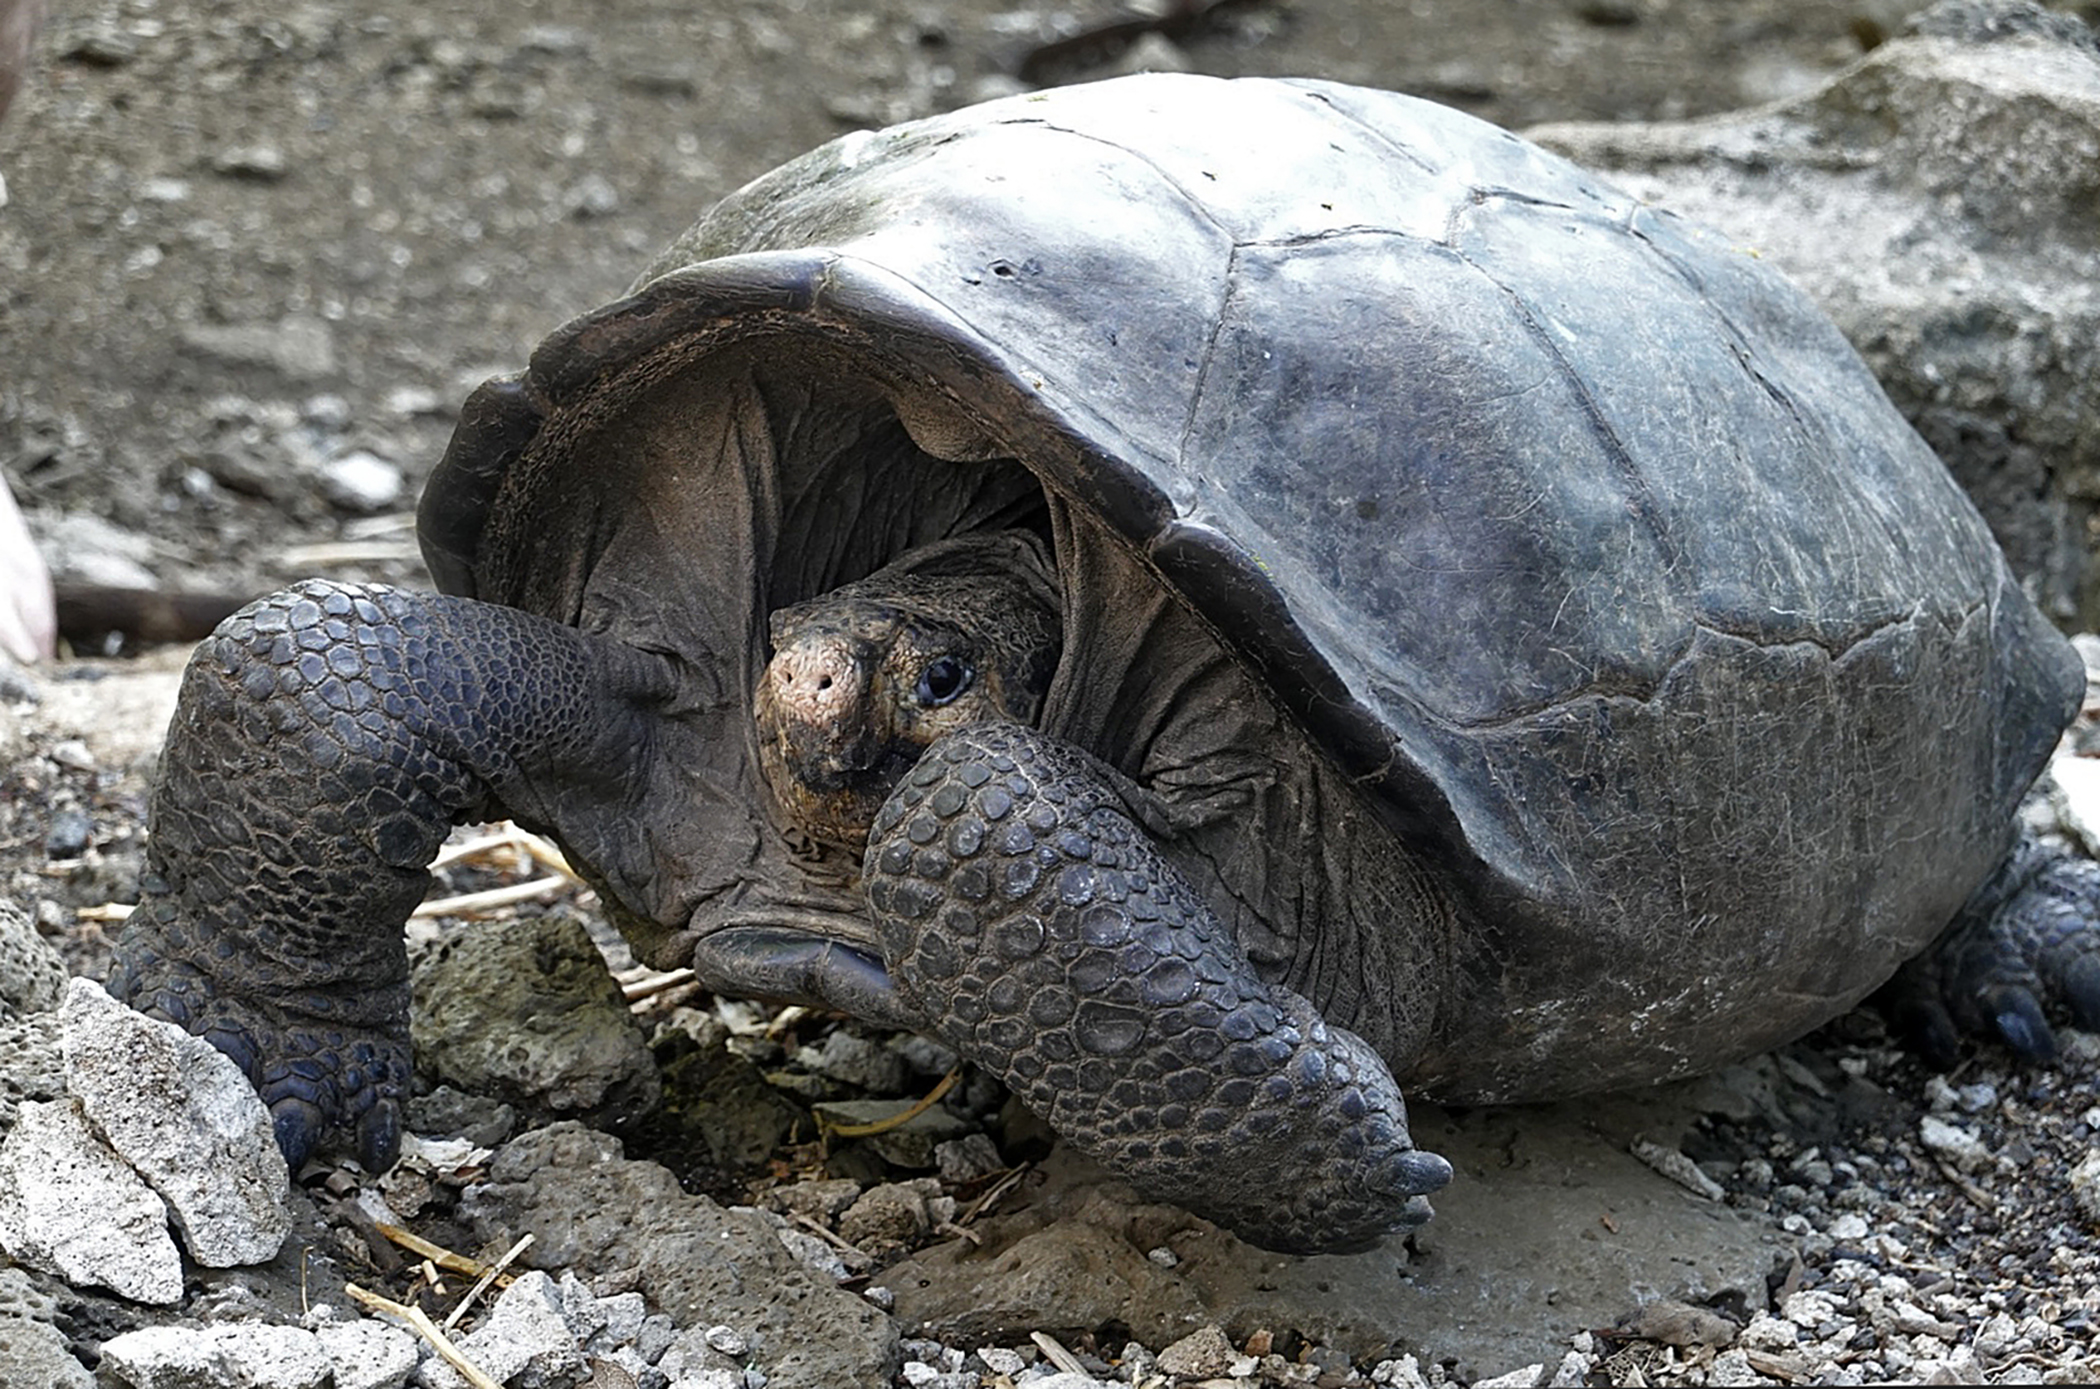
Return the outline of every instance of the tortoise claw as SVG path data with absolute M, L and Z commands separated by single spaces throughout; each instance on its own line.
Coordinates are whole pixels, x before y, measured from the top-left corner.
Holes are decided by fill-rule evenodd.
M 361 1115 L 356 1126 L 355 1152 L 360 1163 L 369 1173 L 381 1173 L 391 1168 L 399 1156 L 404 1127 L 402 1107 L 394 1098 L 384 1098 L 376 1102 Z
M 276 1142 L 290 1169 L 296 1174 L 318 1147 L 328 1127 L 326 1119 L 319 1106 L 309 1101 L 293 1097 L 278 1099 L 270 1108 Z
M 2056 1039 L 2039 1002 L 2029 989 L 2014 986 L 1998 989 L 1990 1009 L 1991 1019 L 1997 1033 L 2009 1047 L 2024 1058 L 2039 1063 L 2053 1062 L 2058 1054 Z

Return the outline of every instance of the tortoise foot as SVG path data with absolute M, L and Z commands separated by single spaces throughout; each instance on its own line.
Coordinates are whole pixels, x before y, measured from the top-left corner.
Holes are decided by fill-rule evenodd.
M 2100 864 L 2031 837 L 2024 837 L 1930 952 L 1907 965 L 1890 987 L 1893 1016 L 1913 1046 L 1931 1063 L 1944 1067 L 1954 1064 L 1963 1033 L 1996 1036 L 2018 1053 L 2036 1061 L 2054 1061 L 2058 1044 L 2048 1016 L 2050 1006 L 2060 1006 L 2080 1029 L 2100 1029 Z
M 622 825 L 652 743 L 649 712 L 669 681 L 660 661 L 513 609 L 364 585 L 309 581 L 259 600 L 225 620 L 187 668 L 151 804 L 152 832 L 139 905 L 116 943 L 111 994 L 210 1040 L 243 1068 L 272 1112 L 280 1145 L 294 1167 L 319 1147 L 344 1146 L 377 1171 L 398 1152 L 409 1063 L 409 974 L 401 927 L 432 881 L 425 867 L 454 822 L 509 814 L 552 826 L 576 805 L 585 824 Z
M 293 1170 L 322 1148 L 352 1153 L 370 1172 L 386 1171 L 398 1156 L 410 1070 L 406 988 L 374 991 L 346 1006 L 310 991 L 282 1002 L 211 978 L 203 971 L 142 944 L 122 957 L 109 982 L 110 992 L 143 1014 L 169 1021 L 206 1040 L 240 1066 L 271 1113 L 277 1143 Z M 391 1015 L 396 1021 L 377 1025 L 358 1019 L 376 1014 Z
M 992 724 L 937 741 L 883 807 L 869 840 L 865 879 L 893 977 L 906 999 L 948 1043 L 1001 1078 L 1064 1137 L 1153 1195 L 1191 1209 L 1266 1247 L 1289 1251 L 1361 1248 L 1430 1216 L 1424 1195 L 1450 1180 L 1448 1163 L 1411 1145 L 1403 1101 L 1385 1064 L 1355 1035 L 1326 1023 L 1307 999 L 1259 979 L 1232 937 L 1135 822 L 1105 767 L 1029 728 Z

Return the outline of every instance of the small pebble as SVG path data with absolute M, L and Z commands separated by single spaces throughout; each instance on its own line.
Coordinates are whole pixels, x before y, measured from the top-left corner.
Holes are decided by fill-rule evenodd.
M 320 467 L 319 484 L 325 498 L 340 509 L 359 514 L 374 514 L 392 509 L 401 502 L 406 486 L 401 470 L 394 464 L 365 450 L 353 450 L 329 460 Z
M 45 842 L 47 856 L 54 860 L 68 860 L 80 858 L 92 843 L 93 831 L 91 818 L 79 809 L 59 811 L 52 818 Z

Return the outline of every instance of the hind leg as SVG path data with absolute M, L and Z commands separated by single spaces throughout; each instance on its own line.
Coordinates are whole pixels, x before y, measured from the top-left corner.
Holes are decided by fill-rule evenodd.
M 1944 1068 L 1954 1063 L 1963 1033 L 1995 1036 L 2027 1058 L 2048 1062 L 2057 1056 L 2057 1040 L 2046 1015 L 2049 1005 L 2061 1005 L 2079 1029 L 2100 1030 L 2100 865 L 2055 844 L 2024 834 L 2004 862 L 1929 951 L 1905 966 L 1885 992 L 1889 1013 L 1909 1042 L 1929 1061 Z

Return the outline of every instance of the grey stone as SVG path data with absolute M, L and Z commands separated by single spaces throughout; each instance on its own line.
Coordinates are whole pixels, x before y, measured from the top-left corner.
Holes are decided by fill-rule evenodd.
M 535 1116 L 578 1115 L 609 1124 L 631 1119 L 656 1106 L 660 1083 L 644 1035 L 583 926 L 571 912 L 556 911 L 511 923 L 478 923 L 426 953 L 414 968 L 411 1026 L 417 1072 L 475 1093 L 491 1093 Z
M 982 1133 L 971 1133 L 961 1138 L 936 1144 L 934 1152 L 936 1170 L 943 1181 L 953 1184 L 968 1182 L 1003 1170 L 1008 1165 L 990 1137 Z
M 52 1324 L 57 1308 L 55 1300 L 37 1290 L 27 1273 L 19 1268 L 0 1269 L 0 1365 L 14 1377 L 0 1380 L 11 1389 L 92 1389 L 92 1377 L 68 1351 L 66 1337 Z
M 1789 273 L 1834 319 L 1874 369 L 1892 399 L 1952 467 L 2051 616 L 2090 627 L 2100 615 L 2100 577 L 2086 546 L 2100 503 L 2100 237 L 2100 57 L 2076 20 L 2010 0 L 1966 0 L 1878 48 L 1819 88 L 1786 102 L 1701 120 L 1644 124 L 1557 124 L 1526 133 L 1649 200 L 1699 221 Z
M 2066 1179 L 2074 1203 L 2089 1222 L 2100 1225 L 2100 1147 L 2089 1150 L 2069 1172 Z
M 57 1013 L 44 1011 L 13 1022 L 0 1023 L 0 1138 L 14 1125 L 19 1106 L 25 1101 L 57 1099 L 65 1093 L 63 1062 L 59 1044 L 60 1026 Z
M 1961 1171 L 1973 1173 L 1986 1170 L 1995 1165 L 1994 1156 L 1982 1142 L 1975 1128 L 1954 1123 L 1933 1114 L 1925 1114 L 1919 1120 L 1919 1140 L 1928 1149 Z
M 332 1361 L 318 1336 L 296 1327 L 255 1323 L 236 1323 L 209 1327 L 177 1326 L 150 1327 L 126 1333 L 102 1344 L 103 1368 L 120 1382 L 141 1389 L 327 1389 L 332 1379 Z
M 820 1046 L 804 1046 L 794 1054 L 796 1063 L 829 1078 L 878 1095 L 895 1095 L 902 1091 L 905 1079 L 905 1060 L 893 1050 L 844 1030 L 834 1030 L 825 1036 Z
M 407 1331 L 372 1319 L 362 1319 L 326 1324 L 314 1328 L 314 1334 L 329 1358 L 334 1378 L 333 1389 L 401 1389 L 418 1366 L 420 1341 Z
M 830 1222 L 852 1205 L 861 1195 L 861 1185 L 851 1179 L 833 1178 L 803 1181 L 774 1188 L 763 1194 L 766 1207 L 788 1215 L 797 1215 L 822 1223 Z
M 149 536 L 129 532 L 87 512 L 73 512 L 42 523 L 40 549 L 49 563 L 54 583 L 151 590 L 159 585 L 151 566 L 160 557 Z
M 499 1297 L 483 1324 L 456 1341 L 463 1356 L 495 1381 L 528 1389 L 568 1384 L 586 1367 L 581 1347 L 570 1326 L 560 1289 L 545 1271 L 531 1271 L 520 1276 Z M 466 1378 L 444 1361 L 433 1359 L 425 1362 L 418 1380 L 429 1389 L 466 1389 Z
M 770 1389 L 814 1389 L 818 1386 L 884 1382 L 898 1367 L 896 1331 L 890 1319 L 863 1300 L 813 1276 L 793 1259 L 758 1212 L 731 1213 L 707 1198 L 684 1193 L 671 1173 L 655 1163 L 625 1160 L 617 1140 L 566 1121 L 523 1135 L 494 1155 L 486 1182 L 463 1192 L 460 1211 L 480 1239 L 509 1242 L 529 1232 L 537 1238 L 523 1259 L 541 1268 L 591 1267 L 633 1270 L 634 1288 L 682 1327 L 730 1326 L 743 1335 Z
M 168 1023 L 148 1019 L 112 999 L 93 981 L 73 979 L 61 1011 L 67 1084 L 98 1133 L 164 1198 L 192 1256 L 210 1268 L 259 1263 L 275 1256 L 291 1226 L 285 1205 L 290 1179 L 267 1111 L 239 1068 L 216 1048 Z
M 887 1183 L 867 1189 L 838 1219 L 838 1235 L 880 1259 L 902 1252 L 923 1237 L 931 1225 L 926 1195 L 909 1184 Z
M 211 165 L 214 172 L 230 177 L 263 182 L 281 181 L 289 171 L 289 164 L 283 149 L 273 144 L 256 144 L 227 149 L 214 156 Z
M 180 1301 L 184 1283 L 180 1256 L 169 1233 L 166 1203 L 91 1129 L 75 1099 L 23 1103 L 15 1126 L 0 1149 L 0 1246 L 17 1262 L 58 1276 L 72 1284 L 102 1286 L 134 1301 L 164 1305 Z
M 28 1015 L 55 1009 L 62 995 L 66 978 L 65 966 L 55 947 L 43 939 L 32 918 L 11 900 L 0 898 L 0 1022 L 12 1021 Z
M 1158 1357 L 1158 1368 L 1168 1374 L 1191 1377 L 1224 1376 L 1240 1356 L 1221 1328 L 1213 1324 L 1204 1327 L 1162 1348 Z

